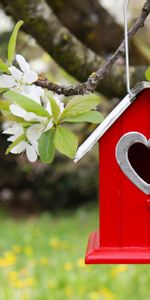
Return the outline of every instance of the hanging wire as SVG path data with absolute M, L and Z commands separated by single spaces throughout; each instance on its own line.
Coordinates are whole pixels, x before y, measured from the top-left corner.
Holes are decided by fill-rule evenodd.
M 125 51 L 126 67 L 126 85 L 128 93 L 132 98 L 134 95 L 131 90 L 130 83 L 130 79 L 129 62 L 129 48 L 128 31 L 128 23 L 127 12 L 128 4 L 129 0 L 127 0 L 125 1 L 124 10 L 124 26 L 125 42 Z

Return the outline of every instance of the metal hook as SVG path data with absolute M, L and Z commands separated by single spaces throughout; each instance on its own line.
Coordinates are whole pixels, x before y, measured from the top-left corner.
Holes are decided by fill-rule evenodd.
M 129 48 L 128 31 L 128 25 L 127 12 L 128 4 L 129 0 L 127 0 L 125 1 L 124 10 L 124 26 L 125 42 L 125 50 L 126 66 L 126 83 L 128 94 L 132 97 L 134 97 L 134 95 L 131 90 L 130 83 L 129 65 Z

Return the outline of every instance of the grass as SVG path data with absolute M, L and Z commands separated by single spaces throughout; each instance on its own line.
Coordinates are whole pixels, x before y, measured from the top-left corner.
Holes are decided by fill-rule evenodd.
M 15 221 L 7 216 L 0 216 L 0 300 L 61 300 L 65 299 L 72 300 L 123 300 L 130 299 L 134 300 L 149 299 L 150 269 L 148 265 L 103 265 L 85 266 L 83 260 L 87 243 L 88 233 L 97 228 L 97 214 L 96 209 L 80 209 L 75 214 L 53 217 L 47 214 L 44 214 L 38 217 L 34 216 L 30 218 L 19 221 Z

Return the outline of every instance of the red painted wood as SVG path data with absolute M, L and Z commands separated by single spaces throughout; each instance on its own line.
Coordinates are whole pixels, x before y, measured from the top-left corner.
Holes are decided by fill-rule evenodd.
M 132 104 L 111 127 L 104 135 L 99 142 L 100 157 L 99 178 L 100 191 L 99 195 L 100 207 L 100 239 L 97 234 L 91 235 L 86 257 L 86 263 L 150 263 L 150 196 L 146 195 L 135 186 L 123 173 L 118 165 L 115 155 L 115 151 L 117 143 L 124 134 L 131 131 L 137 131 L 145 135 L 149 140 L 150 136 L 150 89 L 147 89 L 142 92 Z
M 148 196 L 141 191 L 122 173 L 121 179 L 122 189 L 121 195 L 122 209 L 122 246 L 138 246 L 145 247 L 150 245 L 149 240 L 150 230 L 149 232 L 148 217 L 148 213 L 147 200 Z M 143 134 L 148 138 L 150 137 L 149 128 L 149 122 L 150 102 L 148 98 L 149 90 L 142 92 L 141 94 L 132 106 L 128 109 L 127 113 L 122 116 L 122 134 L 131 131 L 137 131 Z
M 99 233 L 97 232 L 93 232 L 90 236 L 89 240 L 88 247 L 86 254 L 85 263 L 88 264 L 150 264 L 150 248 L 140 247 L 111 247 L 99 247 Z
M 110 246 L 114 247 L 120 245 L 121 241 L 120 222 L 120 204 L 121 206 L 120 199 L 120 187 L 121 171 L 119 167 L 116 163 L 115 153 L 114 150 L 119 139 L 121 135 L 121 124 L 120 119 L 117 122 L 117 126 L 113 126 L 100 140 L 100 162 L 99 166 L 100 170 L 99 177 L 100 181 L 99 182 L 100 194 L 99 192 L 100 198 L 100 228 L 101 232 L 100 239 L 100 246 Z

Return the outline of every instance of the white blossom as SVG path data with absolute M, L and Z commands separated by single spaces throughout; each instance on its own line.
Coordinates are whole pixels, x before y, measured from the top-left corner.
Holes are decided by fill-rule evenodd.
M 4 129 L 3 134 L 6 134 L 13 135 L 6 140 L 13 142 L 18 138 L 18 137 L 24 133 L 24 130 L 21 124 L 12 122 L 6 122 L 4 123 L 5 131 Z
M 11 104 L 10 106 L 10 110 L 13 115 L 19 117 L 23 118 L 26 121 L 35 121 L 39 122 L 46 121 L 47 119 L 47 117 L 43 117 L 39 116 L 36 114 L 32 112 L 28 112 L 24 109 L 18 105 L 16 104 Z
M 0 75 L 0 88 L 8 88 L 13 90 L 32 99 L 38 103 L 40 104 L 40 98 L 44 96 L 44 91 L 42 88 L 35 85 L 33 83 L 37 81 L 38 77 L 38 75 L 34 71 L 30 69 L 30 66 L 26 61 L 24 57 L 20 55 L 16 55 L 16 60 L 20 68 L 21 69 L 19 69 L 14 66 L 9 67 L 9 69 L 10 75 L 5 75 L 7 74 Z
M 34 162 L 37 160 L 38 156 L 38 144 L 36 140 L 29 139 L 27 140 L 25 139 L 12 148 L 10 152 L 14 154 L 21 154 L 22 152 L 26 152 L 27 157 L 30 162 Z M 24 129 L 22 125 L 17 123 L 13 123 L 9 122 L 11 123 L 5 123 L 5 128 L 7 125 L 7 130 L 6 128 L 3 132 L 3 134 L 7 134 L 12 135 L 6 140 L 13 142 L 20 136 L 24 133 L 25 133 Z
M 31 144 L 25 141 L 23 141 L 21 142 L 10 151 L 11 153 L 16 154 L 21 154 L 22 152 L 26 152 L 27 157 L 30 162 L 34 162 L 36 161 L 38 157 L 37 148 L 37 144 L 33 143 L 31 143 Z

